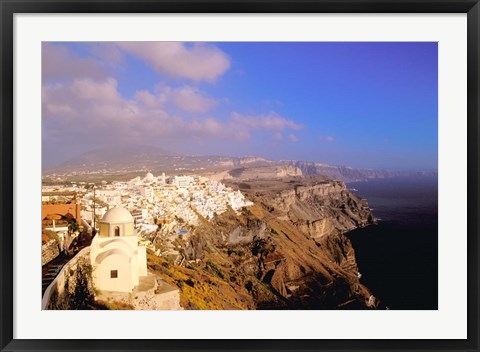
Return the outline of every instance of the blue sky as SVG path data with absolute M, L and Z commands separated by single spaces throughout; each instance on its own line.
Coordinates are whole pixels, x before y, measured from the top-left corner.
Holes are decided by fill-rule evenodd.
M 44 166 L 51 166 L 86 151 L 118 143 L 142 143 L 188 154 L 255 155 L 277 160 L 294 159 L 357 167 L 405 170 L 437 170 L 437 122 L 438 107 L 437 43 L 202 43 L 120 42 L 116 43 L 43 43 L 42 117 Z

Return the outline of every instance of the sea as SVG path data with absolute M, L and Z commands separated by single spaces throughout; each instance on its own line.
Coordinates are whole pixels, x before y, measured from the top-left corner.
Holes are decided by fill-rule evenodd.
M 438 310 L 438 176 L 422 176 L 415 177 L 376 179 L 363 182 L 348 183 L 347 187 L 359 196 L 367 200 L 374 216 L 378 221 L 377 225 L 372 225 L 346 233 L 353 245 L 361 277 L 360 281 L 371 290 L 373 295 L 379 299 L 383 309 L 410 310 Z

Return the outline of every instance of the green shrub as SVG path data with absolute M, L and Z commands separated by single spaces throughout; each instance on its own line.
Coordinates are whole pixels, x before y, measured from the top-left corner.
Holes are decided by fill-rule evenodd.
M 212 262 L 209 260 L 207 260 L 206 265 L 207 270 L 209 267 L 219 278 L 224 279 L 225 279 L 224 275 L 223 274 L 219 268 Z

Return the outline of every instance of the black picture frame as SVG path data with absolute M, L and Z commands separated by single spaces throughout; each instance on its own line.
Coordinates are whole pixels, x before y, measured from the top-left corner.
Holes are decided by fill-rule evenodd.
M 1 22 L 1 106 L 2 116 L 0 120 L 1 140 L 1 165 L 2 173 L 0 186 L 1 202 L 0 224 L 1 228 L 0 242 L 1 246 L 1 296 L 0 347 L 2 351 L 56 351 L 60 350 L 77 351 L 120 351 L 217 350 L 249 350 L 253 351 L 280 350 L 364 351 L 375 350 L 414 351 L 418 350 L 479 351 L 479 307 L 478 303 L 479 287 L 479 232 L 478 221 L 479 177 L 478 172 L 480 75 L 479 71 L 480 31 L 480 5 L 478 0 L 291 0 L 208 0 L 165 0 L 76 1 L 54 0 L 26 1 L 0 0 Z M 468 338 L 464 340 L 253 340 L 62 340 L 22 340 L 13 338 L 13 248 L 13 205 L 15 201 L 13 193 L 14 176 L 13 121 L 13 37 L 14 33 L 13 18 L 15 13 L 133 13 L 141 13 L 467 13 L 468 71 L 468 191 L 467 215 L 468 219 Z

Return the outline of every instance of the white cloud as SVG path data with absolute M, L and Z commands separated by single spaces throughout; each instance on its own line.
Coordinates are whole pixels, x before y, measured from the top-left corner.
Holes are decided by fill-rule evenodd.
M 204 93 L 192 87 L 188 86 L 183 86 L 183 87 L 171 90 L 173 104 L 179 108 L 185 111 L 192 112 L 205 113 L 218 104 L 217 100 L 210 98 Z
M 277 132 L 272 135 L 272 140 L 278 142 L 283 140 L 283 134 L 281 132 Z
M 187 122 L 185 126 L 191 132 L 195 135 L 220 136 L 223 130 L 224 132 L 225 126 L 216 119 L 210 117 L 206 119 L 202 120 L 195 119 L 190 122 Z
M 214 138 L 240 140 L 249 136 L 245 129 L 236 130 L 229 121 L 225 122 L 213 117 L 190 119 L 173 114 L 168 109 L 169 99 L 175 99 L 175 90 L 166 86 L 161 86 L 153 93 L 145 90 L 136 92 L 132 100 L 125 99 L 119 94 L 116 80 L 111 78 L 101 81 L 96 81 L 89 79 L 76 79 L 69 83 L 60 83 L 45 85 L 42 92 L 42 115 L 44 122 L 49 121 L 47 129 L 51 135 L 60 136 L 54 131 L 68 131 L 64 137 L 75 135 L 94 141 L 111 142 L 121 140 L 143 142 L 149 139 L 154 140 L 160 138 L 164 139 L 195 138 L 205 139 Z M 208 102 L 203 105 L 197 102 L 200 105 L 190 108 L 205 109 L 210 106 Z
M 118 42 L 117 45 L 123 50 L 138 57 L 152 67 L 158 72 L 164 74 L 174 77 L 189 79 L 196 82 L 204 81 L 213 82 L 220 76 L 227 71 L 230 66 L 230 59 L 223 51 L 212 45 L 200 43 L 196 43 L 189 45 L 178 42 Z
M 207 94 L 196 88 L 186 85 L 178 88 L 174 88 L 164 84 L 158 84 L 152 93 L 147 90 L 140 90 L 135 93 L 135 99 L 151 108 L 156 107 L 165 107 L 167 103 L 169 103 L 183 111 L 197 113 L 205 113 L 209 111 L 218 104 L 218 101 L 207 96 Z
M 42 78 L 43 82 L 54 79 L 59 80 L 67 80 L 77 78 L 85 78 L 102 79 L 108 76 L 108 69 L 99 61 L 92 57 L 80 57 L 75 55 L 64 45 L 58 44 L 42 43 Z
M 111 65 L 118 65 L 123 63 L 123 54 L 119 48 L 114 43 L 102 42 L 94 42 L 89 44 L 89 47 L 92 53 L 104 62 L 105 62 Z
M 297 136 L 293 134 L 289 134 L 288 139 L 292 142 L 298 142 L 298 138 Z
M 289 140 L 296 141 L 297 137 L 289 132 L 301 129 L 302 125 L 273 111 L 263 115 L 232 113 L 224 118 L 211 116 L 211 110 L 221 102 L 225 103 L 229 98 L 218 100 L 209 96 L 194 84 L 204 81 L 213 82 L 230 68 L 230 58 L 214 45 L 155 42 L 123 42 L 119 43 L 91 43 L 87 48 L 92 56 L 80 57 L 65 44 L 42 44 L 42 124 L 43 138 L 50 146 L 75 143 L 90 145 L 124 142 L 156 143 L 161 141 L 193 140 L 200 143 L 212 141 L 239 142 L 267 135 L 275 141 Z M 125 59 L 126 52 L 141 59 L 158 72 L 177 78 L 187 79 L 195 82 L 176 87 L 161 83 L 151 90 L 138 90 L 128 100 L 119 92 L 117 80 L 111 75 L 127 63 Z
M 300 124 L 298 124 L 293 121 L 283 117 L 272 111 L 265 115 L 242 115 L 236 112 L 232 113 L 232 120 L 239 125 L 243 125 L 250 128 L 259 129 L 271 130 L 276 131 L 282 131 L 286 129 L 298 130 L 304 127 Z
M 135 98 L 137 101 L 142 103 L 146 105 L 147 107 L 152 108 L 156 106 L 158 106 L 162 103 L 161 98 L 160 100 L 158 96 L 153 95 L 153 94 L 146 90 L 140 90 L 142 91 L 137 91 L 135 94 Z
M 300 129 L 302 126 L 273 112 L 266 115 L 246 116 L 234 112 L 227 120 L 212 116 L 190 118 L 173 112 L 171 105 L 180 107 L 185 111 L 205 112 L 217 103 L 202 92 L 188 86 L 173 88 L 160 83 L 153 91 L 138 90 L 131 99 L 125 99 L 118 91 L 117 81 L 112 78 L 97 80 L 85 78 L 64 82 L 44 85 L 42 92 L 42 114 L 47 139 L 55 138 L 59 144 L 81 139 L 85 143 L 110 143 L 119 141 L 148 143 L 162 141 L 194 140 L 198 142 L 219 141 L 245 141 L 253 137 L 256 130 L 272 133 L 274 139 L 283 138 L 283 132 Z M 291 133 L 288 138 L 291 142 L 298 138 Z M 184 100 L 190 100 L 187 104 Z
M 329 135 L 324 135 L 326 136 L 322 136 L 318 137 L 320 138 L 320 140 L 327 142 L 334 142 L 335 140 L 335 138 L 334 137 Z
M 75 97 L 79 99 L 85 100 L 106 102 L 115 103 L 121 102 L 122 99 L 120 95 L 117 90 L 117 81 L 112 78 L 108 78 L 107 80 L 98 82 L 91 79 L 78 79 L 74 80 L 70 88 Z
M 93 56 L 83 57 L 74 54 L 66 45 L 47 43 L 42 44 L 42 77 L 44 82 L 53 79 L 68 80 L 76 78 L 86 78 L 99 79 L 108 77 L 113 66 L 124 63 L 123 59 L 124 53 L 128 53 L 139 58 L 158 72 L 176 78 L 188 79 L 197 82 L 204 81 L 213 82 L 230 68 L 230 60 L 226 53 L 211 44 L 199 43 L 188 44 L 177 42 L 124 42 L 110 43 L 89 43 L 88 48 Z

